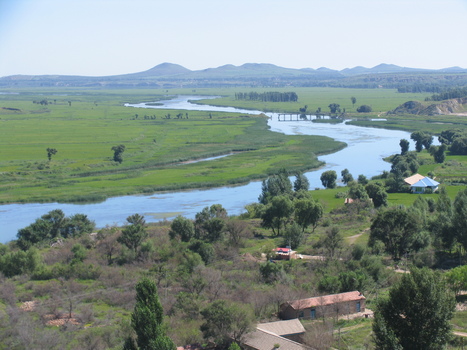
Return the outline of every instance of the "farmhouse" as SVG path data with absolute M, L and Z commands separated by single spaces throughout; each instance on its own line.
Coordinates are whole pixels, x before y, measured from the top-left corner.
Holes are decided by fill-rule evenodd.
M 419 174 L 416 174 L 412 176 L 405 179 L 403 180 L 408 184 L 409 184 L 411 188 L 411 192 L 414 193 L 418 194 L 425 193 L 426 189 L 430 188 L 432 192 L 436 191 L 438 188 L 439 183 L 436 181 L 428 177 L 425 177 Z
M 323 296 L 291 301 L 283 303 L 280 307 L 280 317 L 283 319 L 288 320 L 296 318 L 305 319 L 316 319 L 324 317 L 330 317 L 357 313 L 365 311 L 365 298 L 362 293 L 355 291 L 343 293 Z

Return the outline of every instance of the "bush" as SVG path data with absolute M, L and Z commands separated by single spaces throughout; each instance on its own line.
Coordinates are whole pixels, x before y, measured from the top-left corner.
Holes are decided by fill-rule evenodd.
M 362 113 L 367 113 L 372 112 L 372 107 L 368 105 L 363 105 L 357 108 L 357 112 Z

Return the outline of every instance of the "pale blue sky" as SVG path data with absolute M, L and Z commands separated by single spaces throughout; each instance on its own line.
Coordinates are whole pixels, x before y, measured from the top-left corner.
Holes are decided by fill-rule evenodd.
M 268 63 L 291 68 L 318 68 L 323 66 L 334 69 L 359 66 L 372 67 L 381 63 L 388 63 L 409 67 L 437 69 L 454 66 L 467 67 L 467 0 L 196 0 L 0 0 L 0 76 L 24 74 L 112 75 L 143 71 L 164 62 L 176 63 L 193 70 L 217 67 L 225 64 Z

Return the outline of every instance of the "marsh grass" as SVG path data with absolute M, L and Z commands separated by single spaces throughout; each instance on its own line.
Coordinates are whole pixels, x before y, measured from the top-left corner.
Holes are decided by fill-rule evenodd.
M 0 106 L 16 109 L 0 109 L 0 202 L 63 201 L 77 202 L 100 201 L 106 197 L 164 190 L 177 190 L 237 184 L 266 177 L 284 167 L 290 171 L 311 169 L 321 165 L 315 155 L 336 151 L 346 145 L 325 137 L 301 136 L 289 136 L 268 131 L 266 118 L 252 115 L 247 116 L 236 113 L 212 113 L 212 119 L 208 112 L 143 109 L 123 107 L 123 102 L 157 101 L 168 97 L 144 90 L 128 91 L 92 91 L 83 89 L 58 91 L 34 90 L 35 94 L 24 92 L 18 95 L 0 95 Z M 120 144 L 126 145 L 122 164 L 113 162 L 111 147 Z M 205 162 L 182 164 L 188 160 L 196 160 L 231 153 L 235 153 L 227 157 Z M 48 162 L 46 151 L 49 146 L 59 151 Z M 48 100 L 47 106 L 32 102 Z M 178 113 L 182 113 L 182 119 L 174 119 Z M 59 96 L 60 91 L 67 96 Z M 172 119 L 166 119 L 169 113 Z

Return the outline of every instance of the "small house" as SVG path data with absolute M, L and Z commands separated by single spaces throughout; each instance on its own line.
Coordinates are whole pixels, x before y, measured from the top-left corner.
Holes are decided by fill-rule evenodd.
M 293 251 L 291 248 L 287 247 L 285 248 L 275 248 L 274 250 L 276 255 L 275 256 L 276 259 L 279 260 L 287 260 L 296 259 L 296 251 Z
M 314 319 L 344 315 L 348 315 L 365 311 L 365 298 L 362 293 L 355 291 L 350 292 L 321 296 L 298 300 L 291 301 L 283 303 L 280 307 L 280 317 L 285 320 L 296 318 L 303 319 Z
M 404 180 L 406 183 L 410 185 L 411 191 L 412 193 L 419 194 L 425 193 L 426 189 L 430 188 L 432 192 L 434 192 L 438 189 L 439 183 L 436 181 L 428 177 L 423 176 L 419 174 L 416 174 L 412 176 L 405 179 Z

